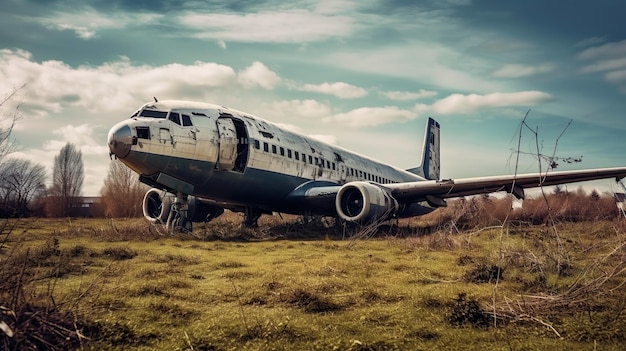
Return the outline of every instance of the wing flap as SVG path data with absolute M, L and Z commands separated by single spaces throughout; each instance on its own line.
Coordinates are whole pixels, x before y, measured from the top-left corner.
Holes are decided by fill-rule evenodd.
M 449 198 L 503 191 L 512 192 L 523 197 L 523 188 L 529 188 L 562 184 L 601 179 L 614 178 L 618 180 L 626 177 L 626 167 L 595 169 L 576 171 L 565 171 L 517 175 L 513 176 L 496 176 L 438 180 L 433 180 L 401 183 L 385 185 L 385 187 L 391 190 L 394 197 L 400 202 L 410 202 L 427 201 L 426 196 L 435 196 L 441 198 Z

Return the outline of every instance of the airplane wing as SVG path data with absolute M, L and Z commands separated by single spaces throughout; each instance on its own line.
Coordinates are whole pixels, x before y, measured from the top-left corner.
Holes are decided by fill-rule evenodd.
M 518 198 L 524 198 L 524 188 L 547 186 L 593 180 L 611 178 L 618 180 L 626 177 L 626 166 L 617 168 L 611 168 L 540 173 L 505 176 L 495 176 L 422 181 L 391 184 L 383 186 L 391 191 L 391 195 L 399 201 L 407 203 L 421 201 L 435 202 L 441 201 L 440 205 L 445 206 L 442 199 L 502 191 L 512 192 Z

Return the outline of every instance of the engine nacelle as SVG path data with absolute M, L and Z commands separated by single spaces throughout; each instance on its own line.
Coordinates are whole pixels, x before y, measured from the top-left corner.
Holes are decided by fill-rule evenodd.
M 399 208 L 397 202 L 386 190 L 376 185 L 366 182 L 351 182 L 341 187 L 338 192 L 336 198 L 336 209 L 339 216 L 346 221 L 362 223 L 363 224 L 390 218 L 397 213 Z
M 174 200 L 174 195 L 155 188 L 148 190 L 144 196 L 142 208 L 144 216 L 147 220 L 153 223 L 158 223 L 162 224 L 166 223 L 170 212 L 172 203 Z
M 152 188 L 145 194 L 142 207 L 144 216 L 147 220 L 153 223 L 165 224 L 172 209 L 172 205 L 175 200 L 175 195 L 155 188 Z M 202 202 L 194 196 L 187 196 L 187 218 L 194 222 L 207 222 L 221 215 L 224 211 L 223 207 Z

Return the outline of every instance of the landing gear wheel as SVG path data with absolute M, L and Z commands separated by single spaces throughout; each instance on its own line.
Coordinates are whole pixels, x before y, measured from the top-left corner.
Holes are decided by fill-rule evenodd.
M 187 219 L 182 219 L 180 225 L 181 231 L 188 233 L 191 233 L 193 229 L 193 224 L 191 220 Z
M 188 233 L 192 232 L 193 226 L 193 225 L 192 221 L 186 218 L 184 218 L 178 217 L 174 219 L 173 224 L 173 228 L 178 231 L 184 233 Z

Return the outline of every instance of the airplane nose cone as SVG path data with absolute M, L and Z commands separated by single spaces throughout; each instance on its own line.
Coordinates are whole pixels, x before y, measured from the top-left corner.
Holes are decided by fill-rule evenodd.
M 132 136 L 130 127 L 124 123 L 120 123 L 115 126 L 109 131 L 108 138 L 108 144 L 110 151 L 110 155 L 115 155 L 121 159 L 127 156 L 130 152 L 132 144 Z

